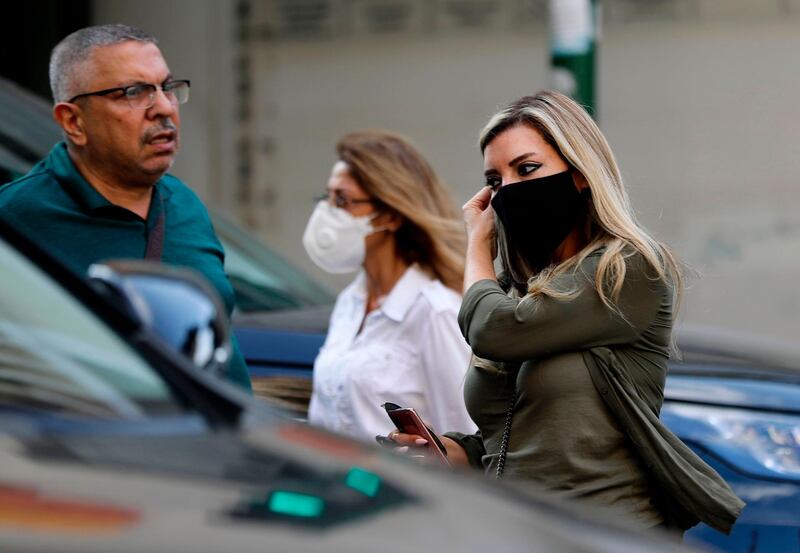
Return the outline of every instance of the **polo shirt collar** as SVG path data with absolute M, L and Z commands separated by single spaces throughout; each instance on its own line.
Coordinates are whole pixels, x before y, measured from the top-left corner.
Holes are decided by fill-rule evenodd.
M 48 161 L 55 176 L 67 193 L 86 211 L 92 211 L 114 205 L 93 188 L 79 172 L 68 152 L 66 143 L 62 141 L 51 150 Z
M 48 157 L 49 165 L 55 176 L 67 193 L 87 212 L 91 212 L 112 207 L 117 207 L 96 190 L 80 173 L 69 154 L 66 143 L 62 140 L 51 151 Z M 161 211 L 161 178 L 155 185 L 152 201 L 147 220 L 149 227 Z

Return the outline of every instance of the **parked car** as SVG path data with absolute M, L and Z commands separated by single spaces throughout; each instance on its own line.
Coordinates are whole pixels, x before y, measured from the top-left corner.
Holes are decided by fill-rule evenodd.
M 470 551 L 482 553 L 488 550 L 553 552 L 687 551 L 666 538 L 618 528 L 611 522 L 522 490 L 493 484 L 470 475 L 423 466 L 374 446 L 369 447 L 296 422 L 229 383 L 199 369 L 149 331 L 126 307 L 127 301 L 109 301 L 108 289 L 94 287 L 0 220 L 0 416 L 0 551 L 85 553 L 93 551 L 136 552 L 191 551 L 371 552 Z M 157 286 L 159 269 L 147 269 L 147 286 Z M 181 277 L 163 272 L 174 284 Z
M 725 478 L 747 504 L 731 535 L 726 537 L 702 525 L 689 532 L 687 539 L 710 544 L 726 552 L 779 552 L 800 550 L 800 349 L 797 345 L 711 328 L 687 326 L 679 330 L 678 341 L 685 358 L 671 362 L 661 417 L 667 426 Z
M 327 289 L 310 278 L 223 216 L 214 215 L 214 226 L 226 252 L 225 267 L 234 289 L 237 307 L 233 317 L 233 328 L 248 366 L 254 392 L 288 409 L 299 418 L 304 418 L 310 396 L 310 366 L 302 378 L 297 379 L 298 373 L 309 363 L 308 356 L 318 351 L 322 343 L 335 296 Z M 299 317 L 305 326 L 298 326 L 293 321 Z M 315 329 L 309 333 L 307 324 Z

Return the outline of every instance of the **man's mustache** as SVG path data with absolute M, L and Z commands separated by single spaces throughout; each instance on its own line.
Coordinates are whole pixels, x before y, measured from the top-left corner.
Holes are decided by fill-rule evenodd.
M 177 128 L 171 120 L 167 118 L 162 118 L 158 123 L 147 129 L 142 136 L 141 141 L 143 145 L 148 143 L 156 135 L 165 131 L 171 131 L 175 132 L 177 138 Z

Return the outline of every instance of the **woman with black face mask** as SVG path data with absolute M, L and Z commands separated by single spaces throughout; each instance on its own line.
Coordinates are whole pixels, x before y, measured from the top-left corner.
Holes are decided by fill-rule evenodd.
M 666 527 L 680 532 L 701 521 L 728 533 L 744 505 L 720 476 L 690 450 L 659 421 L 676 306 L 681 294 L 681 275 L 673 255 L 636 221 L 616 163 L 607 141 L 589 115 L 575 101 L 552 91 L 519 99 L 492 118 L 480 136 L 486 184 L 463 208 L 468 237 L 463 301 L 458 323 L 474 354 L 465 382 L 466 407 L 479 429 L 479 434 L 446 433 L 443 438 L 451 463 L 470 464 L 494 476 L 529 482 L 568 498 L 581 499 L 606 508 L 641 527 Z M 395 433 L 391 437 L 400 444 L 412 446 L 419 437 Z M 496 275 L 494 257 L 499 257 L 502 273 Z

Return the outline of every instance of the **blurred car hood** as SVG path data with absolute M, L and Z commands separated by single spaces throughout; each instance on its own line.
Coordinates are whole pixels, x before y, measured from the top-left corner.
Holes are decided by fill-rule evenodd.
M 319 430 L 287 422 L 243 434 L 211 433 L 154 436 L 79 434 L 0 436 L 0 540 L 3 550 L 80 552 L 257 551 L 401 552 L 451 551 L 484 553 L 491 550 L 530 551 L 533 544 L 539 552 L 686 551 L 683 547 L 665 540 L 616 527 L 579 510 L 475 478 L 417 466 L 396 455 L 339 438 Z M 273 500 L 279 493 L 300 501 L 277 506 Z

